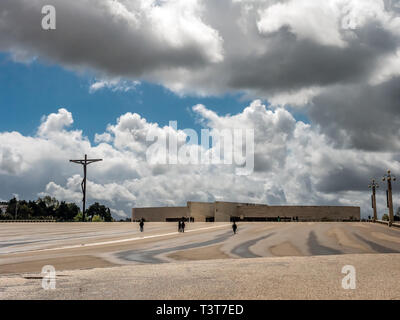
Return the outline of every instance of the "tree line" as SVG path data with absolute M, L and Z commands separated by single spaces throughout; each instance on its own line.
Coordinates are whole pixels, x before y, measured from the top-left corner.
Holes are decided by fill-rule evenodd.
M 33 201 L 18 200 L 15 198 L 11 199 L 8 203 L 5 213 L 0 214 L 0 220 L 14 220 L 15 218 L 18 220 L 54 220 L 62 222 L 73 221 L 82 221 L 82 213 L 79 207 L 74 203 L 68 203 L 64 201 L 58 201 L 55 197 L 46 196 Z M 109 208 L 96 202 L 85 211 L 85 221 L 100 222 L 98 221 L 110 222 L 114 221 Z
M 395 222 L 400 221 L 400 207 L 398 207 L 396 212 L 394 216 L 394 220 Z M 389 215 L 385 213 L 384 215 L 383 213 L 382 220 L 385 221 L 389 221 Z

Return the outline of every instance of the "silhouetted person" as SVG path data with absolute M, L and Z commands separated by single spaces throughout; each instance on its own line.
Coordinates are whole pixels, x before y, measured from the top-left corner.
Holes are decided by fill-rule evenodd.
M 140 231 L 143 232 L 144 228 L 144 221 L 143 217 L 140 221 L 139 225 L 140 227 Z
M 232 227 L 234 234 L 236 234 L 237 230 L 237 226 L 235 221 L 234 220 Z
M 181 220 L 179 220 L 178 225 L 178 232 L 182 232 L 182 224 Z
M 181 229 L 183 233 L 185 229 L 185 222 L 186 221 L 182 220 L 181 225 L 182 228 Z

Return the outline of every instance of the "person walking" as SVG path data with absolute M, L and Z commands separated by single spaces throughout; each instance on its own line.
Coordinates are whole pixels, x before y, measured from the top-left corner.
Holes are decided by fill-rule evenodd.
M 235 221 L 233 221 L 232 229 L 233 229 L 234 234 L 238 233 L 237 232 L 237 226 Z
M 144 230 L 144 221 L 143 217 L 140 221 L 139 225 L 140 227 L 140 232 L 143 232 Z
M 185 222 L 183 218 L 181 224 L 181 230 L 183 231 L 180 231 L 184 233 L 185 229 Z

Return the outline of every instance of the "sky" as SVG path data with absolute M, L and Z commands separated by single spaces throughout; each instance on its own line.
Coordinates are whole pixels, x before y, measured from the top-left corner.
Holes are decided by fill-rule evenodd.
M 389 168 L 395 174 L 400 171 L 400 0 L 329 0 L 325 1 L 291 0 L 177 0 L 163 1 L 141 0 L 2 0 L 0 6 L 0 161 L 0 199 L 7 200 L 17 194 L 24 200 L 46 195 L 80 204 L 82 168 L 67 161 L 73 158 L 81 158 L 84 154 L 104 160 L 89 167 L 88 184 L 88 203 L 101 202 L 110 207 L 115 218 L 126 218 L 134 206 L 184 205 L 188 201 L 230 201 L 264 203 L 275 205 L 359 205 L 364 217 L 372 214 L 368 185 L 373 177 L 379 180 Z M 243 164 L 160 164 L 160 153 L 148 154 L 152 144 L 146 139 L 150 135 L 175 137 L 185 152 L 195 151 L 202 155 L 215 150 L 204 148 L 200 141 L 185 144 L 189 137 L 186 127 L 200 134 L 202 129 L 217 130 L 254 130 L 254 169 L 247 175 L 236 174 Z M 43 5 L 52 5 L 56 11 L 56 29 L 42 29 Z M 379 216 L 386 212 L 385 184 L 381 182 L 377 200 Z M 394 182 L 394 204 L 399 207 L 399 188 Z M 170 126 L 170 121 L 177 121 L 177 127 Z

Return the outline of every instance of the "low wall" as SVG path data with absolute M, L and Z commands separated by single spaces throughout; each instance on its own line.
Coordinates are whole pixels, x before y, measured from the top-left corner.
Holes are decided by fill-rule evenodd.
M 258 207 L 262 209 L 263 208 L 268 207 L 267 205 L 257 204 L 246 203 L 224 202 L 215 202 L 215 221 L 218 222 L 226 222 L 230 221 L 231 217 L 240 217 L 240 213 L 239 208 L 253 208 Z M 245 210 L 247 209 L 242 209 Z
M 213 203 L 195 202 L 188 202 L 186 207 L 164 207 L 136 208 L 132 209 L 132 220 L 138 220 L 143 218 L 147 221 L 156 222 L 164 222 L 173 219 L 178 219 L 184 217 L 189 218 L 189 215 L 196 222 L 212 221 L 219 222 L 229 222 L 232 217 L 239 220 L 241 219 L 251 221 L 264 220 L 268 218 L 273 220 L 279 217 L 283 220 L 290 220 L 294 217 L 298 217 L 300 221 L 360 221 L 360 207 L 338 206 L 270 206 L 266 205 L 217 201 Z
M 0 223 L 53 223 L 58 222 L 55 220 L 0 220 Z
M 336 206 L 241 206 L 237 208 L 237 216 L 250 217 L 266 217 L 273 218 L 277 217 L 284 218 L 298 217 L 300 221 L 333 221 L 356 220 L 360 220 L 360 207 Z
M 376 220 L 376 223 L 383 224 L 389 226 L 389 222 L 388 221 L 380 220 Z M 400 223 L 398 222 L 393 222 L 392 225 L 392 227 L 400 228 Z
M 188 215 L 188 207 L 152 207 L 148 208 L 132 208 L 132 220 L 134 221 L 143 218 L 148 222 L 164 222 L 168 219 L 175 219 L 189 216 Z

